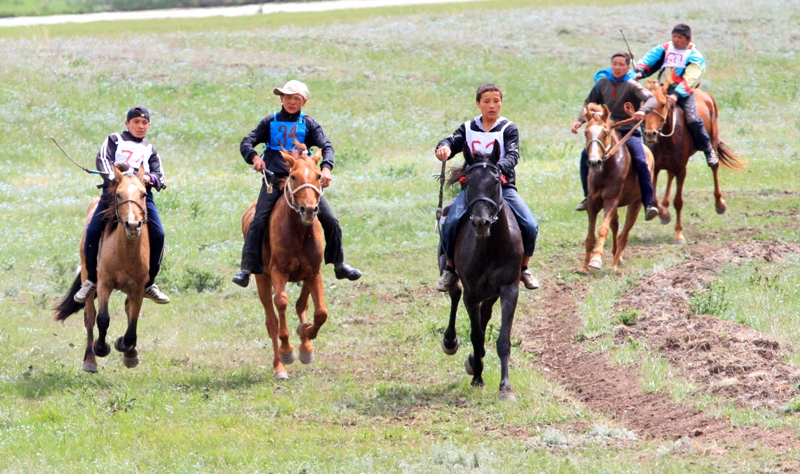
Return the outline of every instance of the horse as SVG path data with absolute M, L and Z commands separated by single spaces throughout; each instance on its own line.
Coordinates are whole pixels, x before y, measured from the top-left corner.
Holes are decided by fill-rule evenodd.
M 676 216 L 674 243 L 683 244 L 687 241 L 684 236 L 681 216 L 683 204 L 682 192 L 689 158 L 697 151 L 685 120 L 683 110 L 668 102 L 667 93 L 669 83 L 661 84 L 656 80 L 649 80 L 646 88 L 656 97 L 657 106 L 645 116 L 643 137 L 645 142 L 655 155 L 655 167 L 653 181 L 654 192 L 657 196 L 657 176 L 662 169 L 668 172 L 668 179 L 661 205 L 662 211 L 660 215 L 663 224 L 668 224 L 670 220 L 668 212 L 664 214 L 662 210 L 669 209 L 672 179 L 677 177 L 674 201 Z M 715 206 L 717 214 L 724 214 L 727 208 L 722 196 L 718 175 L 719 165 L 732 170 L 739 170 L 745 166 L 737 154 L 730 149 L 719 137 L 718 122 L 719 107 L 712 95 L 699 89 L 693 91 L 695 98 L 698 116 L 703 120 L 719 159 L 719 163 L 711 167 L 714 183 Z
M 638 177 L 632 166 L 630 154 L 625 146 L 621 144 L 614 130 L 614 123 L 609 119 L 610 113 L 608 107 L 591 103 L 583 110 L 587 124 L 585 130 L 586 146 L 589 167 L 587 207 L 589 224 L 587 236 L 585 240 L 585 255 L 582 267 L 578 272 L 589 275 L 591 268 L 602 269 L 602 256 L 609 228 L 612 230 L 613 254 L 611 269 L 616 270 L 622 259 L 622 254 L 627 244 L 629 234 L 636 221 L 642 205 Z M 626 218 L 622 233 L 618 234 L 619 226 L 618 207 L 627 206 Z M 653 160 L 652 153 L 645 147 L 646 160 L 652 176 Z M 595 232 L 597 217 L 601 208 L 604 212 L 603 220 L 595 236 Z
M 265 273 L 255 275 L 259 297 L 265 311 L 265 324 L 273 345 L 273 360 L 274 376 L 275 380 L 288 379 L 288 374 L 284 364 L 289 365 L 297 359 L 297 354 L 289 340 L 286 318 L 288 299 L 286 291 L 287 282 L 304 282 L 295 306 L 300 322 L 296 332 L 301 338 L 299 359 L 303 364 L 310 364 L 314 358 L 314 348 L 311 342 L 327 319 L 328 315 L 324 300 L 322 275 L 323 243 L 322 228 L 317 216 L 322 195 L 321 172 L 317 166 L 322 156 L 320 149 L 310 158 L 301 144 L 301 151 L 280 152 L 291 173 L 279 186 L 283 186 L 283 199 L 276 202 L 269 220 L 269 230 L 262 244 L 262 254 L 265 264 Z M 245 237 L 255 213 L 255 200 L 242 217 L 242 232 Z M 307 322 L 308 298 L 310 294 L 314 304 L 313 324 Z M 278 312 L 279 321 L 275 313 L 276 307 Z
M 116 350 L 123 353 L 123 364 L 129 368 L 137 367 L 139 360 L 137 348 L 137 324 L 143 300 L 145 287 L 149 278 L 149 256 L 150 252 L 149 235 L 147 228 L 146 189 L 142 181 L 145 167 L 141 166 L 136 174 L 122 172 L 128 170 L 127 163 L 114 168 L 114 178 L 106 195 L 112 198 L 113 202 L 106 211 L 109 222 L 105 228 L 98 257 L 97 288 L 94 295 L 90 295 L 85 303 L 76 303 L 73 298 L 87 276 L 84 251 L 85 229 L 80 244 L 81 270 L 68 292 L 56 307 L 55 320 L 62 321 L 84 307 L 84 325 L 87 332 L 87 344 L 84 355 L 82 371 L 97 373 L 96 357 L 107 357 L 111 350 L 106 341 L 106 336 L 110 321 L 108 306 L 111 293 L 116 289 L 126 293 L 125 308 L 128 319 L 128 325 L 125 334 L 116 340 L 114 346 Z M 85 226 L 89 223 L 101 198 L 96 198 L 90 204 L 87 210 Z M 96 321 L 99 333 L 98 339 L 94 340 L 93 329 Z M 94 299 L 96 295 L 98 301 L 99 313 L 95 309 Z
M 500 145 L 495 142 L 490 156 L 473 155 L 466 143 L 463 150 L 465 167 L 454 169 L 449 180 L 451 185 L 462 178 L 466 186 L 469 214 L 469 225 L 464 224 L 459 229 L 456 241 L 454 263 L 459 279 L 450 290 L 451 307 L 449 321 L 442 342 L 443 351 L 449 355 L 454 355 L 460 346 L 455 327 L 457 308 L 463 292 L 463 301 L 470 318 L 473 353 L 468 355 L 465 364 L 466 372 L 472 376 L 471 387 L 484 387 L 482 376 L 486 327 L 491 317 L 494 303 L 501 298 L 502 320 L 496 345 L 501 364 L 501 376 L 499 395 L 500 401 L 516 401 L 509 381 L 508 367 L 511 345 L 510 335 L 518 297 L 523 247 L 521 234 L 515 215 L 502 197 L 501 178 L 502 174 L 497 165 L 500 157 Z M 439 264 L 441 273 L 445 265 L 445 255 L 440 255 Z

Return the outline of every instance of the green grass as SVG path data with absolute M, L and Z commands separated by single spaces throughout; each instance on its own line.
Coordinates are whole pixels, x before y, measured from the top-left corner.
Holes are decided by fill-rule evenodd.
M 113 11 L 123 11 L 180 8 L 191 8 L 217 6 L 232 6 L 250 4 L 258 4 L 269 3 L 271 0 L 138 0 L 133 2 L 125 0 L 7 0 L 0 4 L 0 17 L 19 16 L 36 16 L 60 14 L 80 14 Z M 283 0 L 284 3 L 293 0 Z
M 800 138 L 800 111 L 791 106 L 800 72 L 792 48 L 797 5 L 739 2 L 644 4 L 633 2 L 498 2 L 264 17 L 64 25 L 0 30 L 0 105 L 8 120 L 0 120 L 0 211 L 0 459 L 8 472 L 98 471 L 119 468 L 144 472 L 244 471 L 249 472 L 623 472 L 724 472 L 774 468 L 781 458 L 770 451 L 733 447 L 725 458 L 633 438 L 603 416 L 590 412 L 532 368 L 533 356 L 513 348 L 510 380 L 519 400 L 511 406 L 497 402 L 499 370 L 492 334 L 487 344 L 486 391 L 471 390 L 462 364 L 468 348 L 449 359 L 439 349 L 449 301 L 433 289 L 436 278 L 434 216 L 439 188 L 429 176 L 440 168 L 431 151 L 437 142 L 475 114 L 474 91 L 484 81 L 494 81 L 507 91 L 503 113 L 519 125 L 524 158 L 517 169 L 521 192 L 541 224 L 540 244 L 531 266 L 546 285 L 574 279 L 582 254 L 585 217 L 571 211 L 581 197 L 576 164 L 582 142 L 568 131 L 596 71 L 620 48 L 618 18 L 638 18 L 624 30 L 637 56 L 666 37 L 672 22 L 688 17 L 711 64 L 704 85 L 720 102 L 722 136 L 749 161 L 743 173 L 721 172 L 729 213 L 721 217 L 713 213 L 710 176 L 700 159 L 690 163 L 684 220 L 687 238 L 723 242 L 731 229 L 759 228 L 758 239 L 798 240 L 789 214 L 769 211 L 798 209 L 800 202 L 789 177 L 798 175 L 793 148 Z M 306 111 L 322 123 L 337 151 L 334 185 L 325 192 L 344 228 L 347 261 L 366 272 L 359 285 L 336 281 L 329 266 L 323 271 L 330 318 L 316 342 L 317 359 L 312 366 L 291 366 L 289 382 L 273 382 L 269 343 L 255 289 L 243 290 L 230 283 L 241 249 L 240 217 L 260 186 L 237 152 L 240 139 L 279 105 L 270 89 L 294 77 L 306 81 L 312 92 Z M 174 300 L 162 308 L 146 302 L 139 325 L 140 367 L 125 370 L 116 353 L 101 362 L 96 376 L 79 371 L 85 336 L 80 315 L 56 325 L 49 310 L 72 279 L 86 204 L 97 195 L 96 181 L 70 164 L 46 138 L 52 134 L 80 162 L 89 167 L 104 136 L 121 129 L 125 109 L 140 102 L 152 110 L 151 140 L 163 155 L 169 188 L 155 197 L 168 235 L 165 267 L 159 282 Z M 658 261 L 630 258 L 623 269 L 632 277 L 678 259 L 671 229 L 639 222 L 629 244 L 659 249 Z M 614 323 L 609 298 L 583 302 L 594 314 L 586 335 L 607 334 Z M 521 294 L 517 321 L 541 317 L 536 293 Z M 625 276 L 602 274 L 590 281 L 616 294 L 630 284 Z M 112 297 L 112 338 L 125 331 L 121 295 Z M 457 329 L 466 342 L 468 323 L 462 309 Z M 743 49 L 763 67 L 743 67 Z M 797 266 L 791 259 L 781 277 Z

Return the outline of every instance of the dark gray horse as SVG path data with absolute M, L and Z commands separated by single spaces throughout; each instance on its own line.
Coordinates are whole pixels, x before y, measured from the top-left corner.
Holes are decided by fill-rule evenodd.
M 501 362 L 500 400 L 505 401 L 514 401 L 515 397 L 508 378 L 508 363 L 511 345 L 510 335 L 518 296 L 523 247 L 520 230 L 514 214 L 502 198 L 501 173 L 497 165 L 500 155 L 500 146 L 496 141 L 491 155 L 473 155 L 466 145 L 463 150 L 465 167 L 454 169 L 449 180 L 451 184 L 461 180 L 465 184 L 469 213 L 469 221 L 460 227 L 457 237 L 454 264 L 460 283 L 456 282 L 450 291 L 451 307 L 449 323 L 443 337 L 442 348 L 447 355 L 456 354 L 460 344 L 455 329 L 456 313 L 463 289 L 463 300 L 470 318 L 473 350 L 465 362 L 467 373 L 473 375 L 472 386 L 483 386 L 482 372 L 485 353 L 485 332 L 492 313 L 492 307 L 497 300 L 501 299 L 502 319 L 496 348 Z M 440 272 L 444 268 L 445 256 L 441 255 L 439 260 Z

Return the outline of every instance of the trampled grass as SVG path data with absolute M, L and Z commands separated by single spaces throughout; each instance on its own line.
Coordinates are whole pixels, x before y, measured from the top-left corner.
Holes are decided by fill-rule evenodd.
M 143 22 L 0 30 L 0 142 L 0 210 L 0 458 L 8 472 L 98 471 L 122 467 L 139 471 L 382 472 L 514 472 L 727 471 L 774 466 L 775 454 L 736 448 L 725 458 L 712 458 L 677 445 L 630 439 L 602 414 L 590 413 L 531 367 L 532 355 L 512 350 L 511 381 L 519 400 L 512 406 L 498 403 L 499 366 L 492 341 L 487 341 L 487 390 L 471 390 L 462 365 L 468 349 L 449 359 L 438 349 L 450 300 L 436 293 L 434 214 L 437 202 L 435 143 L 475 114 L 474 91 L 481 82 L 494 81 L 507 91 L 503 113 L 520 127 L 524 159 L 517 168 L 521 192 L 541 224 L 540 244 L 532 266 L 545 284 L 572 278 L 581 256 L 586 217 L 571 210 L 581 197 L 576 164 L 582 141 L 568 130 L 591 84 L 592 75 L 621 44 L 618 29 L 623 28 L 637 56 L 666 36 L 673 22 L 687 18 L 710 65 L 704 85 L 720 102 L 722 135 L 750 164 L 742 173 L 721 172 L 729 210 L 722 218 L 713 213 L 710 173 L 697 157 L 690 165 L 685 221 L 687 238 L 724 242 L 730 229 L 760 228 L 757 238 L 797 240 L 791 215 L 800 205 L 794 181 L 800 113 L 795 106 L 798 71 L 793 24 L 800 10 L 793 2 L 728 2 L 649 4 L 604 1 L 564 6 L 500 2 L 262 18 Z M 325 268 L 326 298 L 331 316 L 316 342 L 317 359 L 312 366 L 290 366 L 291 381 L 273 382 L 269 342 L 254 288 L 243 290 L 230 283 L 241 249 L 240 217 L 260 185 L 237 152 L 240 139 L 279 105 L 271 89 L 294 77 L 305 80 L 313 93 L 305 110 L 321 122 L 338 150 L 334 185 L 325 192 L 344 228 L 347 261 L 366 272 L 359 285 L 340 282 Z M 154 112 L 150 138 L 164 158 L 169 188 L 155 197 L 167 231 L 167 254 L 160 284 L 174 299 L 167 307 L 146 303 L 139 326 L 140 367 L 127 371 L 113 353 L 94 376 L 79 371 L 85 336 L 79 314 L 57 325 L 48 310 L 71 282 L 86 204 L 97 194 L 96 181 L 71 165 L 46 138 L 54 135 L 73 157 L 88 167 L 105 135 L 122 129 L 124 110 L 140 102 Z M 675 259 L 671 228 L 639 222 L 629 245 L 658 248 L 665 263 Z M 548 303 L 527 292 L 522 295 L 517 320 L 540 317 L 535 308 Z M 121 296 L 112 298 L 112 338 L 125 330 Z M 659 262 L 630 259 L 625 271 L 645 271 Z M 783 282 L 795 281 L 794 259 L 779 270 Z M 597 310 L 596 329 L 606 330 L 613 314 Z M 627 282 L 605 274 L 592 283 L 623 287 Z M 767 318 L 763 308 L 752 308 L 733 318 Z M 462 309 L 457 330 L 466 342 L 469 328 Z M 760 67 L 744 67 L 743 51 Z

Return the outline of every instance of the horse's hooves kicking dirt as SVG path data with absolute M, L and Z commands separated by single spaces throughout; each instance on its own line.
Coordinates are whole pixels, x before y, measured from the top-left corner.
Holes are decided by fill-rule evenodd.
M 274 375 L 274 379 L 277 380 L 285 380 L 289 378 L 288 373 L 284 371 L 279 371 L 281 372 L 276 372 Z
M 128 368 L 133 368 L 137 366 L 139 364 L 140 360 L 138 356 L 137 356 L 133 358 L 129 358 L 123 357 L 123 364 Z
M 97 365 L 94 363 L 84 363 L 82 367 L 82 371 L 93 373 L 97 373 Z
M 456 336 L 455 340 L 455 344 L 453 348 L 448 348 L 446 344 L 444 338 L 442 341 L 442 348 L 443 352 L 447 355 L 455 355 L 460 347 L 460 342 L 458 338 Z
M 588 263 L 589 267 L 597 269 L 601 269 L 602 267 L 602 261 L 599 259 L 593 259 Z
M 502 402 L 516 402 L 516 397 L 513 391 L 500 391 L 499 394 L 499 400 Z
M 474 375 L 473 367 L 472 362 L 473 358 L 473 354 L 469 354 L 465 361 L 465 369 L 467 374 L 470 375 Z
M 297 353 L 298 352 L 294 351 L 289 354 L 280 354 L 280 360 L 286 365 L 292 364 L 297 358 Z
M 300 362 L 304 364 L 308 364 L 312 363 L 315 357 L 314 352 L 304 353 L 301 352 L 299 355 Z
M 725 213 L 727 209 L 727 205 L 723 205 L 722 207 L 716 207 L 716 213 L 719 215 L 721 215 Z

